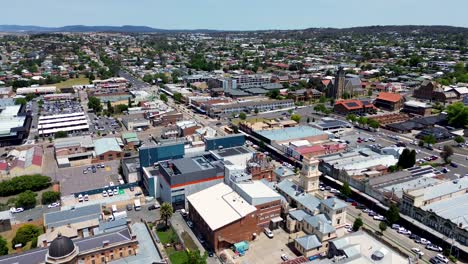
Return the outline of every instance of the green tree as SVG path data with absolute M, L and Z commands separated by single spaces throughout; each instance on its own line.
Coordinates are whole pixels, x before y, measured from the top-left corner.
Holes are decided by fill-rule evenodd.
M 355 230 L 355 232 L 359 230 L 363 225 L 363 222 L 361 218 L 359 217 L 357 218 L 356 218 L 354 222 L 352 228 L 354 232 Z
M 372 119 L 369 119 L 368 122 L 369 127 L 376 129 L 380 127 L 380 123 L 376 120 Z
M 427 135 L 422 138 L 422 139 L 424 143 L 429 144 L 435 144 L 437 142 L 435 137 L 432 135 Z
M 356 115 L 352 114 L 348 114 L 346 117 L 346 119 L 352 122 L 355 122 L 357 119 Z
M 173 208 L 171 204 L 166 202 L 165 202 L 161 205 L 160 212 L 161 218 L 165 221 L 165 225 L 168 226 L 168 220 L 172 217 L 173 213 Z
M 314 111 L 319 112 L 325 112 L 327 109 L 325 105 L 323 104 L 318 104 L 314 106 Z
M 19 98 L 15 99 L 15 104 L 18 105 L 25 105 L 27 104 L 27 100 L 24 98 Z
M 326 103 L 327 98 L 326 97 L 322 95 L 319 99 L 319 102 L 322 104 Z
M 298 114 L 294 114 L 291 116 L 291 120 L 295 121 L 295 122 L 299 123 L 301 119 L 301 116 Z
M 341 194 L 345 196 L 346 197 L 351 197 L 352 193 L 352 191 L 348 182 L 345 182 L 342 186 L 340 190 Z
M 7 242 L 1 235 L 0 238 L 0 256 L 7 255 L 8 253 L 8 249 Z
M 91 96 L 93 97 L 89 97 L 88 102 L 88 108 L 92 109 L 97 113 L 101 112 L 102 111 L 102 107 L 101 102 L 99 98 L 95 97 Z
M 405 148 L 399 158 L 397 165 L 402 168 L 404 169 L 409 168 L 414 166 L 415 162 L 416 154 L 414 150 L 413 149 L 414 153 L 413 155 L 409 149 Z M 414 159 L 413 157 L 414 154 Z
M 373 95 L 373 94 L 372 90 L 368 90 L 368 95 L 369 97 Z
M 465 143 L 465 138 L 462 136 L 459 135 L 454 138 L 455 142 L 460 144 L 461 143 Z
M 391 204 L 390 208 L 389 209 L 386 213 L 386 217 L 387 221 L 390 225 L 393 224 L 395 224 L 400 218 L 399 212 L 399 208 L 394 204 Z
M 47 191 L 42 193 L 41 202 L 43 205 L 48 204 L 54 203 L 60 199 L 60 192 L 51 191 Z
M 160 100 L 166 103 L 168 102 L 168 98 L 167 95 L 162 93 L 161 95 L 160 93 Z
M 387 228 L 387 226 L 385 222 L 380 222 L 379 227 L 379 228 L 382 234 Z
M 34 225 L 30 224 L 25 224 L 18 229 L 12 241 L 12 245 L 21 244 L 24 246 L 30 241 L 34 240 L 33 239 L 38 237 L 41 233 L 41 229 L 38 227 Z
M 37 175 L 26 175 L 15 177 L 9 180 L 5 180 L 0 183 L 0 196 L 2 197 L 14 195 L 21 193 L 27 190 L 35 191 L 39 191 L 47 188 L 51 185 L 51 181 L 50 177 L 40 175 L 36 174 Z
M 116 105 L 114 108 L 114 113 L 119 114 L 125 111 L 128 111 L 128 107 L 129 109 L 128 105 L 122 104 L 118 104 L 120 105 Z
M 206 250 L 204 255 L 201 255 L 199 251 L 197 250 L 188 250 L 186 251 L 187 255 L 187 261 L 184 263 L 191 264 L 206 264 L 207 262 L 207 258 L 208 256 Z
M 148 83 L 152 83 L 154 78 L 151 74 L 145 74 L 143 78 L 143 81 Z
M 30 208 L 34 208 L 36 205 L 36 198 L 37 194 L 29 190 L 19 194 L 16 200 L 15 205 L 17 207 L 21 207 L 29 209 Z
M 182 102 L 182 94 L 177 92 L 175 93 L 174 93 L 173 97 L 175 101 L 179 103 Z
M 67 132 L 63 131 L 59 131 L 55 133 L 55 137 L 56 139 L 59 138 L 64 138 L 68 137 L 68 136 Z
M 110 101 L 107 101 L 107 105 L 106 109 L 107 107 L 107 111 L 110 115 L 111 114 L 115 111 L 114 110 L 112 106 Z
M 280 95 L 280 91 L 277 89 L 275 89 L 270 91 L 266 94 L 269 98 L 274 99 L 278 99 Z
M 447 114 L 448 122 L 451 126 L 458 127 L 466 127 L 468 124 L 468 106 L 466 106 L 461 102 L 457 102 L 449 105 L 446 110 Z
M 240 114 L 239 112 L 239 117 L 241 120 L 245 120 L 247 116 L 246 113 L 242 112 Z
M 445 145 L 444 144 L 443 149 L 440 154 L 440 157 L 445 161 L 443 162 L 448 163 L 450 162 L 450 158 L 454 153 L 453 148 L 449 145 Z
M 255 114 L 258 114 L 259 113 L 259 109 L 257 108 L 255 108 L 254 111 Z

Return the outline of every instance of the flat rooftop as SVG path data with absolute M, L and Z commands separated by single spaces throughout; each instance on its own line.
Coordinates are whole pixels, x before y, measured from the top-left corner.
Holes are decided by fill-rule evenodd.
M 290 127 L 279 129 L 255 131 L 259 134 L 273 141 L 283 141 L 314 136 L 324 135 L 325 133 L 319 129 L 308 126 L 298 126 L 294 127 Z
M 193 207 L 213 231 L 218 229 L 242 218 L 256 211 L 255 207 L 251 205 L 238 194 L 230 187 L 224 183 L 220 183 L 211 187 L 191 195 L 187 197 L 187 199 Z
M 410 195 L 417 196 L 423 195 L 423 200 L 429 200 L 442 196 L 452 193 L 457 192 L 463 189 L 467 189 L 468 187 L 468 177 L 462 177 L 464 178 L 459 179 L 458 183 L 454 183 L 451 181 L 446 181 L 442 183 L 433 186 L 429 186 L 415 190 L 409 192 Z
M 101 213 L 101 204 L 94 204 L 87 206 L 80 207 L 73 209 L 54 212 L 44 214 L 44 224 L 47 228 L 58 227 L 70 224 L 91 220 L 98 219 Z
M 462 195 L 454 198 L 447 199 L 429 204 L 420 208 L 426 211 L 431 211 L 443 218 L 449 220 L 463 229 L 468 230 L 468 192 Z
M 226 157 L 239 155 L 244 154 L 252 152 L 251 151 L 242 146 L 238 146 L 238 147 L 227 148 L 223 149 L 213 150 L 212 152 L 224 158 Z

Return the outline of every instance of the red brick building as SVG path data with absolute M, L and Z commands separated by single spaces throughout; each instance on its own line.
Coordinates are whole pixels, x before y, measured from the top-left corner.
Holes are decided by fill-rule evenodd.
M 377 108 L 370 102 L 368 101 L 364 101 L 353 99 L 348 99 L 346 100 L 340 100 L 335 103 L 334 108 L 334 112 L 344 115 L 351 114 L 357 114 L 372 113 L 376 112 Z
M 401 95 L 396 93 L 380 92 L 378 96 L 374 102 L 374 105 L 379 108 L 381 108 L 385 110 L 394 111 L 400 110 L 402 107 L 404 99 Z
M 248 161 L 247 166 L 247 172 L 251 174 L 253 180 L 258 180 L 265 179 L 269 181 L 273 181 L 274 176 L 273 175 L 274 167 L 268 160 L 265 154 L 261 153 L 256 153 L 252 158 L 252 159 Z
M 240 241 L 252 241 L 261 229 L 258 225 L 257 208 L 250 204 L 226 184 L 221 183 L 191 195 L 187 197 L 189 215 L 194 227 L 208 243 L 209 247 L 216 251 L 227 248 Z

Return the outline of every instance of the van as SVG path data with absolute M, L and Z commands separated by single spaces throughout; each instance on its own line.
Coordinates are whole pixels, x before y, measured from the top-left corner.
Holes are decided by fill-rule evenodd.
M 79 202 L 83 202 L 83 195 L 81 194 L 79 194 L 78 199 Z
M 272 238 L 274 237 L 274 235 L 272 231 L 268 228 L 264 228 L 264 232 L 267 237 Z

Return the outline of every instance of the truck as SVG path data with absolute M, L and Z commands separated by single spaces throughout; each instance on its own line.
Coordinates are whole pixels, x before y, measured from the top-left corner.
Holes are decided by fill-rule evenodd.
M 134 207 L 135 211 L 137 211 L 141 210 L 141 204 L 139 199 L 135 199 L 134 202 Z
M 118 212 L 113 213 L 112 217 L 111 215 L 111 220 L 115 220 L 128 218 L 127 217 L 127 212 L 125 211 L 122 211 Z

